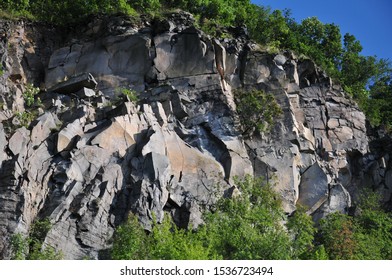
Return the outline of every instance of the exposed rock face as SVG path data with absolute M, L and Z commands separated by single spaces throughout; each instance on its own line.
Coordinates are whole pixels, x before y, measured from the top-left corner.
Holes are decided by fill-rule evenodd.
M 159 221 L 167 211 L 180 226 L 197 226 L 202 223 L 202 211 L 214 204 L 216 200 L 235 184 L 233 178 L 246 175 L 263 176 L 272 183 L 281 195 L 286 213 L 292 213 L 299 203 L 307 207 L 316 220 L 333 211 L 347 212 L 358 190 L 365 182 L 381 191 L 386 202 L 390 201 L 392 190 L 392 172 L 390 150 L 370 154 L 364 115 L 338 86 L 334 86 L 328 77 L 309 60 L 298 60 L 292 53 L 271 54 L 261 51 L 244 37 L 221 40 L 213 39 L 194 28 L 192 16 L 181 12 L 160 23 L 138 26 L 124 18 L 96 19 L 77 35 L 61 38 L 48 28 L 1 22 L 0 26 L 8 35 L 0 42 L 0 51 L 4 72 L 0 79 L 0 100 L 2 104 L 0 130 L 0 256 L 5 259 L 10 257 L 10 237 L 15 233 L 26 234 L 35 218 L 48 217 L 53 225 L 45 240 L 45 245 L 61 250 L 67 259 L 79 259 L 87 256 L 98 258 L 99 251 L 107 248 L 115 227 L 124 221 L 130 211 L 137 214 L 141 223 L 149 230 L 153 214 Z M 241 135 L 234 100 L 235 89 L 240 87 L 261 89 L 274 95 L 284 112 L 270 133 L 246 138 Z M 16 114 L 27 108 L 22 95 L 27 82 L 42 86 L 47 91 L 40 95 L 46 110 L 27 127 L 15 127 Z M 140 101 L 138 105 L 120 97 L 121 87 L 138 91 Z

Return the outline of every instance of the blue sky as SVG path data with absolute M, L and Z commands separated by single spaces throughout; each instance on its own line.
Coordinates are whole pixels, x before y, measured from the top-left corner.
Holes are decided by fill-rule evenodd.
M 385 58 L 392 62 L 392 0 L 386 0 L 315 0 L 252 0 L 252 3 L 264 6 L 270 6 L 272 10 L 288 8 L 292 10 L 292 15 L 298 22 L 308 17 L 315 16 L 324 23 L 334 23 L 340 27 L 342 35 L 348 32 L 354 35 L 361 43 L 363 47 L 362 54 L 367 56 L 371 55 L 375 55 L 379 58 Z

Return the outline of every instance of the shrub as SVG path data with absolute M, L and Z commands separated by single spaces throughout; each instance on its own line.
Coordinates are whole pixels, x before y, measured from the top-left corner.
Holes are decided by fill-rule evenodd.
M 111 255 L 113 259 L 286 259 L 290 258 L 290 239 L 281 223 L 284 219 L 284 215 L 280 201 L 275 192 L 261 179 L 255 179 L 247 177 L 242 181 L 237 180 L 237 185 L 241 192 L 240 196 L 230 199 L 222 198 L 217 205 L 216 211 L 205 214 L 205 225 L 201 226 L 196 230 L 178 229 L 166 214 L 161 225 L 154 220 L 151 233 L 146 235 L 134 216 L 116 230 Z
M 263 179 L 257 179 L 247 176 L 241 181 L 237 181 L 237 186 L 241 194 L 230 199 L 222 198 L 218 203 L 216 212 L 206 215 L 206 226 L 208 234 L 208 239 L 215 251 L 225 259 L 290 259 L 290 239 L 283 226 L 284 214 L 281 206 L 281 202 L 277 195 L 268 184 L 265 183 Z
M 391 213 L 385 212 L 380 205 L 380 195 L 370 190 L 365 189 L 361 194 L 358 206 L 361 214 L 355 217 L 354 216 L 355 226 L 355 236 L 358 244 L 357 257 L 359 259 L 392 259 L 392 217 Z
M 274 124 L 276 120 L 283 112 L 281 108 L 277 102 L 272 94 L 268 94 L 261 90 L 252 89 L 248 91 L 242 90 L 237 90 L 234 94 L 237 107 L 237 112 L 239 116 L 241 123 L 243 127 L 243 133 L 246 135 L 250 135 L 255 132 L 261 133 L 270 131 Z
M 327 216 L 326 218 L 321 220 L 320 223 L 321 243 L 323 244 L 328 255 L 332 259 L 356 259 L 355 253 L 357 249 L 357 242 L 354 236 L 354 229 L 353 220 L 350 216 L 336 212 Z
M 210 251 L 209 246 L 206 246 L 205 239 L 205 228 L 201 228 L 197 231 L 193 232 L 194 231 L 179 228 L 175 225 L 166 214 L 161 225 L 154 222 L 152 231 L 149 236 L 150 244 L 150 258 L 153 259 L 176 260 L 202 260 L 213 259 L 217 257 Z
M 135 10 L 140 11 L 144 13 L 149 13 L 158 11 L 161 7 L 161 1 L 157 0 L 135 0 L 131 1 L 131 3 L 132 6 Z
M 305 208 L 297 205 L 297 209 L 294 213 L 288 220 L 287 227 L 291 236 L 292 240 L 292 257 L 295 259 L 309 259 L 318 258 L 312 254 L 314 247 L 314 236 L 316 232 L 312 218 L 306 214 Z M 321 255 L 321 251 L 317 254 Z
M 139 97 L 137 92 L 135 90 L 124 88 L 120 88 L 115 91 L 123 96 L 129 101 L 135 103 L 137 103 L 139 101 Z
M 24 238 L 22 234 L 18 233 L 11 236 L 11 252 L 12 250 L 11 259 L 14 260 L 24 260 L 26 256 L 28 253 L 28 243 L 26 239 Z
M 35 87 L 31 84 L 27 84 L 26 87 L 25 92 L 24 90 L 23 95 L 24 101 L 27 107 L 30 107 L 38 102 L 37 105 L 39 105 L 40 101 L 38 98 L 36 102 L 35 96 L 40 92 L 40 89 L 37 87 Z
M 15 117 L 16 117 L 19 123 L 20 127 L 24 127 L 28 128 L 33 120 L 35 120 L 38 112 L 34 111 L 23 111 L 25 112 L 20 112 L 16 113 Z
M 148 259 L 148 252 L 149 250 L 147 242 L 147 237 L 136 216 L 131 215 L 124 224 L 121 225 L 117 228 L 113 238 L 113 245 L 111 249 L 111 258 L 118 260 L 127 260 Z
M 114 236 L 113 246 L 111 250 L 111 259 L 126 259 L 130 260 L 143 259 L 162 259 L 167 260 L 174 259 L 178 260 L 182 259 L 186 260 L 207 259 L 216 258 L 205 245 L 206 233 L 205 228 L 201 228 L 196 232 L 188 231 L 184 229 L 178 229 L 166 214 L 161 224 L 158 224 L 154 218 L 152 230 L 148 235 L 144 230 L 139 223 L 136 217 L 132 215 L 124 224 L 118 227 Z
M 62 253 L 57 251 L 52 248 L 48 247 L 43 248 L 43 243 L 46 236 L 51 227 L 50 221 L 47 219 L 42 220 L 38 220 L 33 223 L 30 230 L 29 236 L 25 238 L 20 234 L 16 234 L 12 236 L 11 241 L 12 259 L 18 260 L 22 260 L 26 259 L 31 260 L 58 260 L 62 258 Z

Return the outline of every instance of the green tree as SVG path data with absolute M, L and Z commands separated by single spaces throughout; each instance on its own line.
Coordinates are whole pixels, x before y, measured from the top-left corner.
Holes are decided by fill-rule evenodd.
M 358 244 L 357 255 L 357 259 L 392 259 L 392 217 L 391 213 L 385 212 L 380 205 L 380 195 L 370 190 L 366 189 L 361 194 L 358 206 L 360 215 L 354 217 L 355 225 L 355 236 Z
M 366 101 L 365 106 L 365 111 L 369 117 L 371 124 L 375 126 L 383 125 L 388 131 L 392 131 L 392 68 L 389 70 L 384 71 L 386 72 L 390 72 L 383 76 L 380 77 L 370 86 L 369 97 Z
M 222 198 L 217 205 L 214 212 L 206 212 L 205 217 L 205 223 L 196 230 L 179 229 L 166 214 L 161 224 L 153 220 L 151 233 L 145 233 L 135 217 L 130 219 L 116 230 L 111 255 L 113 259 L 253 259 L 288 259 L 292 257 L 291 240 L 282 223 L 285 219 L 285 215 L 282 209 L 280 200 L 275 192 L 261 179 L 255 179 L 248 176 L 236 183 L 241 193 L 233 198 Z M 307 239 L 301 235 L 301 240 Z
M 288 39 L 290 35 L 290 30 L 285 17 L 281 11 L 277 10 L 274 11 L 270 14 L 266 16 L 264 15 L 264 11 L 259 9 L 259 13 L 261 16 L 261 20 L 258 22 L 257 27 L 258 30 L 251 30 L 252 37 L 253 37 L 259 42 L 266 45 L 275 47 L 279 48 L 287 46 L 286 41 L 290 41 Z
M 217 256 L 208 245 L 206 233 L 206 229 L 203 227 L 199 228 L 198 231 L 187 230 L 178 228 L 171 220 L 166 214 L 161 224 L 154 223 L 151 234 L 149 235 L 150 247 L 150 259 L 177 260 L 202 260 L 215 259 Z
M 133 1 L 128 1 L 128 2 L 135 10 L 140 11 L 144 13 L 149 13 L 158 11 L 161 7 L 161 1 L 157 0 L 131 0 Z
M 329 215 L 325 218 L 320 221 L 320 228 L 321 244 L 323 244 L 328 255 L 332 259 L 356 259 L 356 252 L 358 244 L 354 236 L 354 226 L 353 222 L 352 217 L 337 212 Z
M 28 243 L 26 239 L 22 234 L 18 233 L 11 236 L 11 252 L 12 250 L 11 259 L 14 260 L 24 260 L 26 256 L 28 253 Z
M 172 222 L 168 215 L 166 215 L 160 224 L 153 220 L 152 229 L 150 233 L 146 233 L 137 220 L 136 216 L 131 216 L 124 225 L 119 226 L 115 232 L 113 246 L 111 250 L 111 255 L 112 259 L 127 259 L 131 260 L 142 259 L 183 260 L 198 260 L 215 259 L 219 257 L 211 249 L 208 244 L 207 232 L 205 227 L 201 227 L 196 231 L 180 229 Z
M 237 181 L 237 186 L 241 193 L 229 199 L 223 198 L 218 204 L 215 212 L 206 215 L 206 227 L 212 247 L 225 259 L 290 259 L 290 239 L 283 227 L 281 223 L 284 219 L 284 214 L 281 207 L 281 202 L 277 195 L 270 186 L 265 183 L 263 179 L 255 179 L 248 176 L 241 181 Z
M 29 244 L 29 254 L 27 255 L 27 259 L 32 260 L 58 260 L 62 258 L 61 252 L 58 252 L 52 248 L 48 246 L 43 248 L 43 243 L 47 234 L 52 226 L 48 219 L 44 219 L 42 220 L 38 220 L 33 223 L 31 227 L 29 236 L 28 240 Z
M 19 233 L 12 236 L 11 241 L 11 246 L 12 254 L 11 259 L 20 260 L 28 259 L 29 260 L 58 260 L 62 258 L 62 253 L 55 250 L 48 246 L 43 248 L 43 243 L 46 236 L 51 227 L 50 221 L 47 219 L 35 221 L 32 225 L 28 236 L 26 237 Z
M 292 259 L 312 259 L 316 257 L 312 253 L 314 250 L 314 238 L 316 231 L 314 224 L 311 217 L 306 213 L 305 208 L 297 205 L 297 209 L 294 213 L 288 220 L 287 227 L 292 238 Z
M 148 259 L 149 250 L 147 237 L 145 232 L 139 223 L 137 218 L 135 215 L 131 215 L 125 223 L 119 226 L 116 230 L 113 240 L 113 245 L 111 249 L 111 258 L 118 260 L 137 260 Z

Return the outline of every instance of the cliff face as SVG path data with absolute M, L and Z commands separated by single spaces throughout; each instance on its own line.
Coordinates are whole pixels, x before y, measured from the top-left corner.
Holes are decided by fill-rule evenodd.
M 305 205 L 316 220 L 333 211 L 348 212 L 361 187 L 371 186 L 383 193 L 384 202 L 389 202 L 392 191 L 392 162 L 386 145 L 371 153 L 365 125 L 365 116 L 349 98 L 310 60 L 297 58 L 291 53 L 269 54 L 247 40 L 245 29 L 232 29 L 234 39 L 215 40 L 196 29 L 191 14 L 179 13 L 159 22 L 136 24 L 125 18 L 96 18 L 89 24 L 73 31 L 63 31 L 33 24 L 1 22 L 0 52 L 3 72 L 0 78 L 0 214 L 0 255 L 4 260 L 10 257 L 10 237 L 16 233 L 27 234 L 34 219 L 48 217 L 52 225 L 44 244 L 62 251 L 66 259 L 79 259 L 87 256 L 98 258 L 99 251 L 108 248 L 115 227 L 124 221 L 130 211 L 137 214 L 142 224 L 148 229 L 153 215 L 162 220 L 164 212 L 169 212 L 177 224 L 198 226 L 202 221 L 202 211 L 213 205 L 217 198 L 235 191 L 234 176 L 263 176 L 272 183 L 281 195 L 286 213 L 292 213 L 298 204 Z M 237 88 L 255 88 L 273 94 L 283 111 L 270 133 L 248 137 L 242 136 L 234 99 Z M 29 82 L 39 85 L 43 91 L 39 96 L 42 101 L 41 108 L 28 107 L 23 95 Z M 124 88 L 131 88 L 139 92 L 139 105 L 119 97 Z M 37 118 L 23 127 L 22 116 L 37 111 Z

